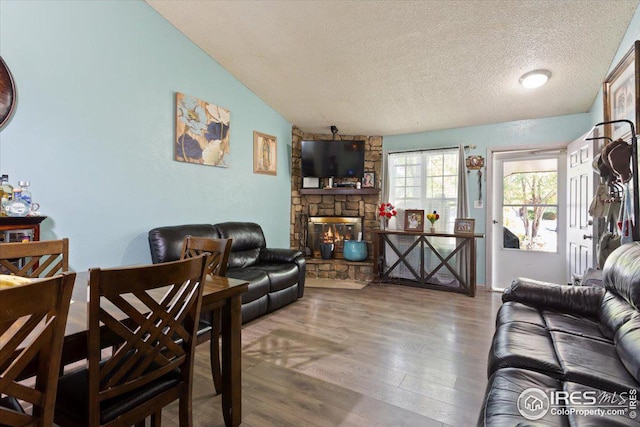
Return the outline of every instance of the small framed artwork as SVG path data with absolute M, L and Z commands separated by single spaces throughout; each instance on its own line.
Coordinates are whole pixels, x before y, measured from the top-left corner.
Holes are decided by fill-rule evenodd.
M 628 120 L 632 122 L 637 132 L 640 121 L 640 102 L 638 95 L 640 88 L 640 41 L 635 41 L 631 48 L 607 77 L 603 85 L 604 121 L 621 120 Z M 626 123 L 616 123 L 605 126 L 605 135 L 615 140 L 622 138 L 626 139 L 631 134 L 631 127 Z
M 373 172 L 365 172 L 362 179 L 362 187 L 365 188 L 374 188 L 375 186 L 375 173 Z
M 320 179 L 316 177 L 303 177 L 302 180 L 302 188 L 313 188 L 315 189 L 320 188 Z
M 424 229 L 424 210 L 412 210 L 406 209 L 404 217 L 404 231 L 411 231 L 422 232 Z
M 253 134 L 253 169 L 254 173 L 272 175 L 277 175 L 277 137 L 254 131 Z
M 471 155 L 466 158 L 466 165 L 468 169 L 473 170 L 478 170 L 484 167 L 484 160 L 483 156 L 477 155 Z
M 456 218 L 454 225 L 454 234 L 458 234 L 473 235 L 475 226 L 475 219 L 460 218 Z

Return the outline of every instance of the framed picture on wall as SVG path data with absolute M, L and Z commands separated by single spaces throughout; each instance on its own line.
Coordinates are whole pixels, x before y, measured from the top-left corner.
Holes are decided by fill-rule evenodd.
M 409 231 L 422 232 L 424 229 L 424 210 L 412 210 L 406 209 L 404 216 L 404 231 Z
M 254 131 L 253 134 L 253 169 L 254 173 L 272 175 L 277 175 L 277 137 Z
M 640 61 L 638 57 L 640 50 L 640 41 L 635 41 L 632 47 L 611 72 L 607 77 L 603 85 L 604 121 L 621 120 L 628 120 L 633 123 L 637 134 L 640 121 L 640 104 L 639 100 L 640 86 Z M 605 126 L 605 135 L 615 140 L 619 138 L 627 139 L 630 135 L 631 129 L 627 123 L 617 123 Z
M 230 147 L 229 143 L 230 121 L 230 111 L 221 107 L 188 95 L 176 92 L 176 116 L 175 125 L 176 129 L 174 145 L 174 160 L 181 162 L 220 167 L 229 167 L 229 160 Z
M 473 235 L 475 226 L 475 219 L 461 218 L 456 218 L 454 225 L 454 234 L 458 234 Z

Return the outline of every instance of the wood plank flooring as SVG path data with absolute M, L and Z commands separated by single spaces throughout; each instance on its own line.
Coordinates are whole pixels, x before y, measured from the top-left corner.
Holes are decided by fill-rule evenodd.
M 500 304 L 500 295 L 479 290 L 475 299 L 459 294 L 394 285 L 371 284 L 360 290 L 306 288 L 304 299 L 243 326 L 243 402 L 242 427 L 359 426 L 427 427 L 432 426 L 475 426 L 486 383 L 487 354 L 494 329 L 495 314 Z M 208 345 L 200 345 L 197 353 L 193 399 L 194 426 L 224 426 L 219 396 L 214 396 L 208 361 Z M 177 426 L 177 403 L 163 410 L 163 426 Z

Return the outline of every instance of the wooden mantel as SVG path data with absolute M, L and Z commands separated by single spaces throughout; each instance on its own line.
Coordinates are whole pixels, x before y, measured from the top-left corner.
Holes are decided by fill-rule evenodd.
M 326 189 L 314 188 L 304 188 L 300 190 L 300 195 L 375 195 L 380 193 L 380 189 L 376 188 L 363 188 L 361 189 L 345 187 L 340 187 L 336 188 L 330 188 Z

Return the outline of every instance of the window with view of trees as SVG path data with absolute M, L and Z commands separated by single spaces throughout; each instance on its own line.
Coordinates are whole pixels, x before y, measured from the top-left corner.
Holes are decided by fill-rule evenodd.
M 558 181 L 557 164 L 557 159 L 547 159 L 542 162 L 527 162 L 521 161 L 505 162 L 505 170 L 503 184 L 503 225 L 520 239 L 520 249 L 550 252 L 555 252 L 557 248 Z M 533 164 L 538 164 L 534 169 Z
M 390 153 L 388 159 L 389 201 L 398 209 L 425 209 L 425 214 L 436 210 L 440 215 L 440 230 L 452 230 L 457 210 L 458 162 L 458 148 L 448 149 Z

